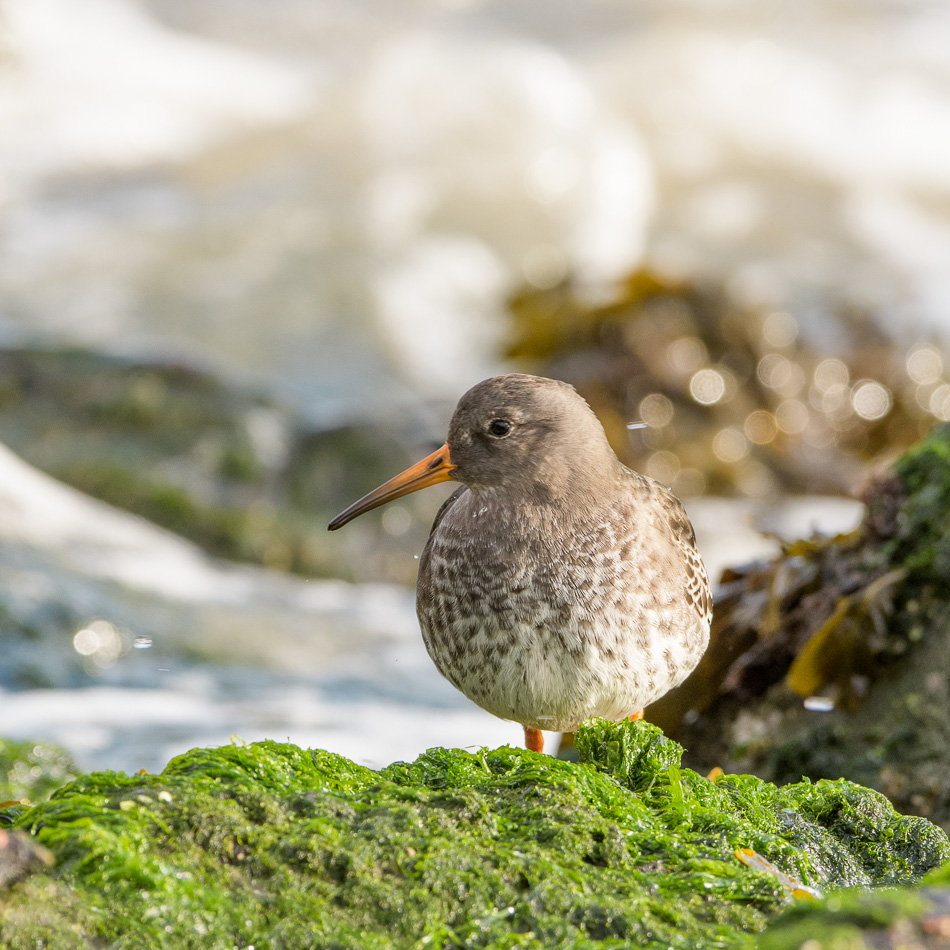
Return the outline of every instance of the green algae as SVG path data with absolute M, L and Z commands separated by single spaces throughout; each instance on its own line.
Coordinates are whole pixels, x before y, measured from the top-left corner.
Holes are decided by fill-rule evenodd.
M 887 563 L 899 566 L 908 571 L 916 583 L 935 583 L 943 586 L 950 575 L 950 424 L 935 426 L 929 437 L 911 448 L 896 463 L 893 470 L 904 496 L 895 517 L 891 537 L 881 546 L 880 555 Z
M 789 901 L 779 882 L 738 862 L 734 849 L 751 846 L 795 878 L 827 887 L 910 883 L 950 857 L 947 837 L 922 819 L 902 818 L 878 794 L 842 781 L 776 788 L 749 776 L 725 776 L 714 782 L 679 766 L 681 749 L 648 723 L 595 723 L 578 732 L 581 765 L 510 748 L 469 752 L 432 749 L 415 761 L 373 772 L 330 753 L 270 742 L 192 751 L 173 760 L 161 775 L 100 773 L 81 777 L 20 817 L 18 824 L 55 855 L 56 866 L 12 888 L 3 898 L 0 946 L 14 950 L 27 947 L 431 947 L 742 947 Z
M 865 950 L 888 947 L 923 948 L 927 944 L 907 939 L 923 937 L 925 922 L 936 908 L 925 891 L 907 888 L 897 889 L 888 888 L 877 891 L 844 890 L 815 903 L 802 903 L 790 908 L 756 940 L 756 950 L 798 950 L 807 944 L 808 950 Z
M 617 777 L 665 814 L 679 814 L 683 827 L 719 836 L 727 848 L 750 847 L 806 883 L 824 886 L 903 884 L 920 878 L 934 854 L 942 854 L 947 846 L 945 834 L 926 820 L 898 815 L 884 795 L 845 780 L 810 782 L 776 786 L 750 775 L 724 775 L 713 783 L 691 770 L 677 768 L 683 749 L 657 731 L 648 745 L 618 723 L 603 723 L 596 730 L 582 729 L 576 738 L 582 761 L 606 762 Z M 658 780 L 667 761 L 665 782 Z M 655 767 L 643 768 L 644 760 Z M 652 784 L 642 788 L 645 778 Z
M 35 802 L 46 798 L 54 791 L 76 777 L 78 770 L 70 755 L 64 750 L 50 743 L 36 742 L 19 742 L 0 738 L 0 802 L 28 800 Z M 0 825 L 4 824 L 4 810 L 0 809 Z

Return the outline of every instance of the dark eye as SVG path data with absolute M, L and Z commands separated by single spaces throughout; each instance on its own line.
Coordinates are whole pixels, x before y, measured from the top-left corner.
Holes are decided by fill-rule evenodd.
M 488 427 L 489 434 L 497 438 L 502 438 L 508 435 L 511 431 L 512 425 L 507 419 L 498 418 L 491 421 Z

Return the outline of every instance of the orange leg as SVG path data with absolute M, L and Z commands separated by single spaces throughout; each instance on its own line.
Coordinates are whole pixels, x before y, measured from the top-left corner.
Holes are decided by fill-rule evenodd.
M 644 715 L 644 710 L 642 709 L 637 712 L 629 716 L 629 720 L 633 721 L 637 721 L 643 719 Z
M 525 737 L 525 744 L 527 749 L 539 753 L 543 752 L 544 742 L 543 734 L 540 730 L 524 727 Z

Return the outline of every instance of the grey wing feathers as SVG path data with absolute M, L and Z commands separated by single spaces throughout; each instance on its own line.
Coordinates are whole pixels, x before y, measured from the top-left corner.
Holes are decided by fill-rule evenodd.
M 677 498 L 668 492 L 664 492 L 669 522 L 674 540 L 682 553 L 687 582 L 686 590 L 687 598 L 700 616 L 709 624 L 712 616 L 712 597 L 709 583 L 704 564 L 696 546 L 694 529 L 682 505 Z
M 687 596 L 699 615 L 705 619 L 707 624 L 712 620 L 712 598 L 710 588 L 703 562 L 694 544 L 685 548 L 687 581 Z

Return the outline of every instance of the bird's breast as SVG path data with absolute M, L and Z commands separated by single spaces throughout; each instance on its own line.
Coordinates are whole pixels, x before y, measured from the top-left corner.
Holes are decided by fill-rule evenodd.
M 565 722 L 580 715 L 620 716 L 631 713 L 682 678 L 699 657 L 684 631 L 695 640 L 700 653 L 704 644 L 695 612 L 690 612 L 676 585 L 656 585 L 653 570 L 664 545 L 651 550 L 651 530 L 632 531 L 624 512 L 600 513 L 584 522 L 569 523 L 556 511 L 494 504 L 469 491 L 462 494 L 438 522 L 420 561 L 417 607 L 426 647 L 440 671 L 468 696 L 497 715 L 525 722 L 526 709 L 539 720 Z

